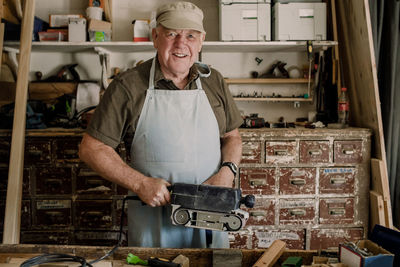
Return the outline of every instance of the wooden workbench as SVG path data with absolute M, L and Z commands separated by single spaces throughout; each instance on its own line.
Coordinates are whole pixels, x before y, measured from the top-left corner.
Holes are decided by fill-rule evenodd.
M 0 263 L 8 263 L 13 258 L 28 258 L 45 253 L 62 253 L 84 257 L 88 260 L 98 258 L 102 256 L 112 248 L 110 247 L 78 246 L 52 245 L 32 245 L 24 244 L 10 245 L 4 244 L 0 246 Z M 114 254 L 105 260 L 110 261 L 113 266 L 122 266 L 125 262 L 128 253 L 132 253 L 143 259 L 147 259 L 151 256 L 161 257 L 173 260 L 177 256 L 181 254 L 189 258 L 191 267 L 211 267 L 213 260 L 213 249 L 172 249 L 150 248 L 124 247 L 120 247 Z M 313 250 L 286 250 L 278 261 L 278 264 L 283 262 L 288 256 L 298 256 L 303 258 L 303 264 L 310 264 L 312 261 L 312 257 L 317 255 L 317 251 Z M 260 249 L 254 250 L 242 249 L 242 266 L 252 266 L 265 251 Z M 227 251 L 233 249 L 226 249 Z

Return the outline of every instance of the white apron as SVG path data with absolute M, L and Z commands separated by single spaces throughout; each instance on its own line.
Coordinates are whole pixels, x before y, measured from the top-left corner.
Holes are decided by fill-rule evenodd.
M 154 89 L 155 57 L 150 71 L 149 86 L 142 111 L 140 115 L 131 150 L 132 167 L 147 176 L 166 179 L 171 184 L 179 182 L 200 184 L 218 171 L 221 159 L 218 123 L 201 84 L 200 78 L 196 79 L 197 90 L 172 90 Z M 148 247 L 191 248 L 206 248 L 205 230 L 172 225 L 171 220 L 171 206 L 157 207 L 144 206 L 140 201 L 129 201 L 128 220 L 129 233 L 128 240 L 129 246 Z M 212 247 L 219 248 L 229 248 L 228 236 L 226 232 L 213 231 Z

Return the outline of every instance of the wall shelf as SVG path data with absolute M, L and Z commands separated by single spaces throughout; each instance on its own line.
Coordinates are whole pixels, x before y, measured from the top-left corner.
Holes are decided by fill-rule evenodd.
M 313 83 L 313 80 L 310 80 L 306 78 L 300 78 L 296 79 L 288 78 L 254 78 L 256 79 L 248 78 L 236 78 L 232 79 L 230 78 L 226 78 L 225 80 L 227 84 L 306 84 L 309 82 Z
M 311 98 L 300 98 L 290 97 L 257 97 L 234 97 L 234 100 L 239 101 L 248 101 L 267 102 L 311 102 L 314 100 Z
M 32 42 L 32 52 L 82 52 L 93 49 L 96 47 L 101 47 L 115 53 L 138 52 L 155 52 L 152 42 L 134 42 L 125 41 L 121 42 Z M 202 52 L 273 52 L 297 52 L 306 51 L 306 41 L 281 41 L 259 42 L 233 42 L 211 41 L 204 42 Z M 324 50 L 330 47 L 336 46 L 338 43 L 335 41 L 313 41 L 313 47 L 314 51 Z M 13 47 L 18 49 L 20 44 L 18 41 L 5 41 L 3 46 Z

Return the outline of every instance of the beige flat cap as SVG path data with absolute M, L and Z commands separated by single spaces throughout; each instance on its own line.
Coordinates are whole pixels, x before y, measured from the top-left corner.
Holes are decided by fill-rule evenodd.
M 205 33 L 203 25 L 203 14 L 202 10 L 192 3 L 188 2 L 181 1 L 163 5 L 158 8 L 156 17 L 157 25 L 161 24 L 163 26 L 170 29 L 189 29 L 196 30 L 200 32 Z

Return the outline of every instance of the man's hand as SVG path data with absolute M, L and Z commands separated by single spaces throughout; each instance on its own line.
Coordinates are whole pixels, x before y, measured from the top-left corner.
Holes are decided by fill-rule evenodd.
M 227 167 L 223 167 L 214 175 L 212 176 L 203 183 L 204 184 L 219 186 L 227 187 L 232 188 L 233 186 L 234 175 L 233 174 L 231 170 Z
M 163 206 L 170 202 L 170 193 L 167 188 L 170 184 L 164 180 L 159 178 L 145 177 L 139 183 L 135 191 L 142 201 L 148 205 L 154 207 Z

